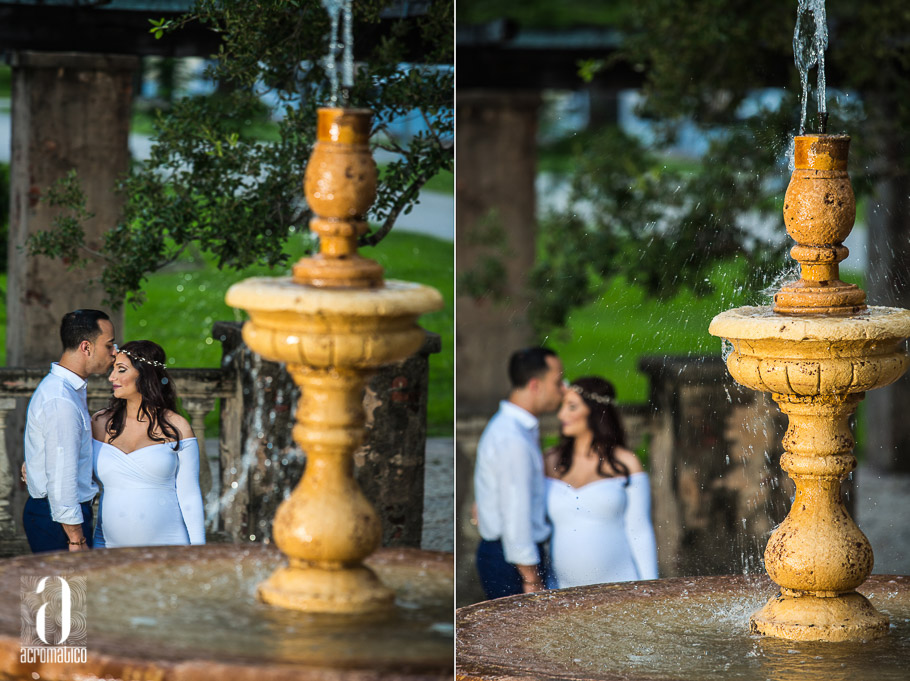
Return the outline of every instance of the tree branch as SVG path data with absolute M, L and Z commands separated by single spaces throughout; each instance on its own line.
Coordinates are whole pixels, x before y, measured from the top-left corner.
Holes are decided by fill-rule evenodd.
M 365 235 L 358 240 L 358 246 L 375 246 L 383 240 L 391 230 L 395 222 L 405 207 L 419 195 L 419 191 L 428 178 L 425 171 L 421 173 L 412 181 L 393 206 L 388 215 L 385 221 L 379 230 L 369 235 Z

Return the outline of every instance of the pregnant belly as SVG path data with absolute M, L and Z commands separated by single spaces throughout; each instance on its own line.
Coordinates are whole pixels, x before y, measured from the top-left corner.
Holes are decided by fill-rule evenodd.
M 108 547 L 161 545 L 188 544 L 189 539 L 180 509 L 175 490 L 143 489 L 126 489 L 120 490 L 105 488 L 101 511 L 101 520 L 105 542 Z

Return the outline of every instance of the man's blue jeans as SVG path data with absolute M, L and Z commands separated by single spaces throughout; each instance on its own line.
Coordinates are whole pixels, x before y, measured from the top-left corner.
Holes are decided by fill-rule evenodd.
M 61 524 L 54 521 L 51 517 L 50 505 L 47 498 L 41 498 L 37 499 L 29 497 L 25 504 L 23 516 L 23 525 L 29 545 L 33 553 L 57 551 L 67 551 L 69 547 L 69 540 Z M 93 544 L 93 515 L 91 502 L 83 502 L 81 505 L 83 516 L 82 528 L 89 547 Z
M 492 599 L 519 594 L 523 592 L 521 575 L 515 565 L 507 562 L 505 558 L 501 540 L 488 541 L 482 539 L 478 547 L 476 558 L 476 564 L 481 583 L 487 598 Z M 538 547 L 540 554 L 542 567 L 546 565 L 546 546 L 542 542 Z M 543 569 L 540 575 L 544 578 Z

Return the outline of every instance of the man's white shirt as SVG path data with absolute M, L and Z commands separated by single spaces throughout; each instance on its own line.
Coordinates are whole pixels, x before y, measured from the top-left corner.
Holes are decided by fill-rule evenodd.
M 34 498 L 48 497 L 52 518 L 55 522 L 77 525 L 84 521 L 80 503 L 92 500 L 99 489 L 92 476 L 91 422 L 86 399 L 86 380 L 56 363 L 52 363 L 50 372 L 40 383 L 29 402 L 24 445 L 27 483 L 29 495 Z
M 545 515 L 545 487 L 542 456 L 539 441 L 539 422 L 534 415 L 508 401 L 501 401 L 499 410 L 488 423 L 479 441 L 474 475 L 475 495 L 478 513 L 478 527 L 481 537 L 489 541 L 501 540 L 506 561 L 518 565 L 533 565 L 541 563 L 537 544 L 546 540 L 551 532 Z

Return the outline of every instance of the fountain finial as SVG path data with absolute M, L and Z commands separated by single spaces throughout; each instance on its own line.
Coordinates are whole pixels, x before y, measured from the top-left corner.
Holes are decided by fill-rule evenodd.
M 317 113 L 317 140 L 306 168 L 304 183 L 305 196 L 314 215 L 309 226 L 320 238 L 320 251 L 318 255 L 301 259 L 292 269 L 295 282 L 322 288 L 371 288 L 381 286 L 383 279 L 383 268 L 375 261 L 361 257 L 357 252 L 357 238 L 366 233 L 368 227 L 364 216 L 376 197 L 377 169 L 368 146 L 372 112 L 366 109 L 320 108 Z
M 839 278 L 839 265 L 850 253 L 843 243 L 852 230 L 855 218 L 856 202 L 847 171 L 847 165 L 850 137 L 845 135 L 803 135 L 795 138 L 794 160 L 795 166 L 785 197 L 784 216 L 787 233 L 798 243 L 790 251 L 791 257 L 801 264 L 801 279 L 784 285 L 774 297 L 774 312 L 787 315 L 853 315 L 866 309 L 864 291 L 855 285 L 842 282 Z

